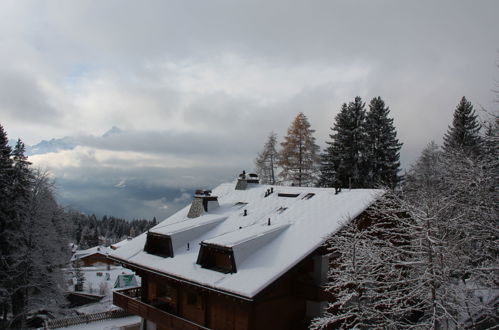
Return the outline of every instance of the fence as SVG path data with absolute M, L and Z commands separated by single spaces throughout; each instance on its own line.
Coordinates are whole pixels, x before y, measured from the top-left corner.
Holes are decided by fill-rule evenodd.
M 131 314 L 121 309 L 119 309 L 110 311 L 97 313 L 93 314 L 81 315 L 73 317 L 53 320 L 49 320 L 47 325 L 49 329 L 53 329 L 86 323 L 107 319 L 112 318 L 119 318 L 124 317 L 132 315 Z

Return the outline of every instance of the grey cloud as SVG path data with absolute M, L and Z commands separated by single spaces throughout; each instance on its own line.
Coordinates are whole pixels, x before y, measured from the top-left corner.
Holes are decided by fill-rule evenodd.
M 67 168 L 61 171 L 55 171 L 57 185 L 59 189 L 59 199 L 64 206 L 81 210 L 86 213 L 95 213 L 101 216 L 105 214 L 128 218 L 151 218 L 155 216 L 159 219 L 165 218 L 190 202 L 190 197 L 195 189 L 209 189 L 222 182 L 232 181 L 238 173 L 233 168 L 223 167 L 200 167 L 192 170 L 184 169 L 130 168 L 125 170 L 121 169 L 108 169 L 100 167 L 84 167 L 77 170 Z M 121 182 L 126 177 L 126 186 L 121 188 L 115 187 L 116 183 Z
M 33 74 L 21 71 L 3 67 L 0 71 L 0 111 L 7 116 L 15 118 L 19 120 L 35 122 L 35 123 L 46 122 L 58 122 L 59 111 L 54 106 L 50 104 L 50 98 L 41 87 Z
M 8 131 L 27 139 L 46 139 L 83 132 L 77 143 L 96 149 L 139 152 L 166 158 L 170 155 L 197 162 L 195 166 L 181 168 L 133 167 L 137 164 L 127 159 L 114 160 L 112 168 L 103 168 L 92 153 L 80 156 L 80 167 L 56 169 L 66 201 L 80 201 L 87 210 L 94 203 L 99 210 L 106 210 L 106 202 L 115 212 L 143 213 L 179 198 L 181 191 L 166 192 L 167 188 L 210 187 L 233 178 L 242 169 L 250 170 L 253 159 L 272 129 L 282 138 L 296 113 L 303 110 L 316 130 L 317 142 L 323 146 L 341 104 L 359 95 L 367 102 L 379 94 L 390 106 L 401 141 L 403 165 L 408 166 L 431 138 L 439 143 L 460 97 L 466 95 L 472 102 L 492 109 L 494 96 L 490 91 L 499 77 L 496 69 L 499 21 L 497 17 L 499 2 L 492 0 L 473 2 L 462 0 L 400 2 L 396 0 L 381 1 L 237 1 L 154 1 L 142 2 L 113 0 L 68 2 L 50 1 L 20 6 L 0 4 L 0 59 L 5 63 L 27 64 L 25 71 L 12 64 L 0 69 L 0 119 L 9 118 Z M 335 76 L 313 80 L 307 77 L 330 69 L 332 75 L 344 75 L 350 68 L 366 70 L 348 80 Z M 123 128 L 125 133 L 104 138 L 90 136 L 113 125 Z M 56 96 L 48 94 L 35 77 L 42 77 L 57 90 Z M 226 72 L 224 59 L 228 54 L 242 60 Z M 306 71 L 306 75 L 282 75 L 297 68 Z M 267 100 L 274 91 L 283 92 L 275 99 Z M 187 86 L 182 85 L 184 75 L 190 75 Z M 127 183 L 122 188 L 114 187 L 123 180 Z M 43 126 L 34 125 L 34 121 L 44 121 Z M 195 83 L 208 85 L 205 91 Z M 186 127 L 175 127 L 183 122 Z

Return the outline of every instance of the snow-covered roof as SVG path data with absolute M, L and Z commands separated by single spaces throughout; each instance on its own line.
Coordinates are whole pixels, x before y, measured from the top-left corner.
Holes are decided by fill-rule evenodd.
M 71 261 L 75 261 L 76 259 L 85 257 L 93 254 L 97 254 L 108 255 L 110 251 L 112 251 L 109 247 L 101 246 L 96 246 L 85 250 L 77 250 L 73 255 L 71 259 Z
M 143 250 L 147 239 L 147 233 L 141 234 L 119 249 L 110 252 L 110 256 L 123 261 L 196 284 L 249 298 L 253 297 L 324 243 L 328 236 L 340 229 L 343 223 L 358 216 L 382 194 L 382 190 L 364 189 L 344 190 L 335 195 L 335 189 L 319 188 L 273 186 L 274 192 L 266 197 L 269 185 L 252 184 L 245 190 L 235 190 L 236 182 L 222 184 L 213 190 L 213 195 L 218 196 L 219 207 L 209 211 L 196 218 L 187 218 L 190 205 L 153 227 L 149 231 L 171 237 L 174 247 L 174 257 L 163 257 L 147 253 Z M 232 250 L 237 264 L 237 273 L 225 273 L 201 267 L 197 262 L 202 242 L 203 246 L 213 246 Z
M 126 238 L 121 241 L 118 242 L 111 245 L 110 248 L 114 250 L 119 248 L 123 246 L 128 243 L 131 239 L 131 236 L 130 238 Z
M 152 233 L 156 233 L 169 236 L 171 239 L 174 252 L 186 246 L 186 244 L 191 242 L 219 224 L 221 222 L 228 218 L 227 217 L 214 214 L 208 214 L 197 218 L 188 218 L 187 220 L 174 223 L 170 223 L 166 220 L 160 224 L 149 230 Z

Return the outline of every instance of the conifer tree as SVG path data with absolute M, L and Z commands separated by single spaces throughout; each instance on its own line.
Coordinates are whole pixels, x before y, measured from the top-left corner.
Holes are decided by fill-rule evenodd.
M 255 164 L 255 170 L 258 175 L 260 179 L 260 183 L 265 184 L 275 184 L 275 171 L 277 166 L 277 162 L 278 154 L 276 149 L 277 141 L 277 135 L 273 132 L 271 132 L 264 146 L 264 149 L 258 155 L 254 162 Z
M 330 129 L 335 132 L 330 135 L 331 141 L 327 141 L 328 146 L 322 155 L 322 159 L 321 174 L 319 184 L 323 186 L 334 186 L 358 188 L 362 188 L 366 186 L 367 176 L 365 165 L 365 143 L 366 137 L 364 125 L 365 117 L 365 105 L 360 97 L 356 97 L 354 101 L 348 104 L 344 103 L 341 110 L 335 118 L 334 126 Z
M 307 118 L 301 111 L 295 118 L 288 129 L 287 134 L 284 138 L 284 142 L 281 143 L 282 149 L 279 154 L 279 158 L 278 165 L 283 168 L 279 176 L 284 181 L 299 186 L 310 186 L 314 184 L 316 179 L 317 168 L 319 160 L 318 154 L 319 148 L 316 144 L 313 135 L 315 130 L 311 129 Z
M 8 144 L 7 134 L 3 128 L 3 127 L 0 123 L 0 232 L 2 235 L 0 235 L 0 305 L 2 317 L 5 321 L 7 314 L 9 305 L 8 301 L 9 297 L 8 282 L 8 270 L 7 255 L 10 253 L 11 245 L 8 240 L 3 234 L 7 227 L 8 223 L 11 218 L 10 213 L 10 205 L 9 200 L 11 184 L 12 172 L 11 148 Z
M 369 111 L 367 112 L 365 124 L 366 142 L 365 167 L 367 174 L 367 180 L 365 188 L 372 188 L 381 185 L 393 188 L 399 180 L 398 173 L 400 164 L 399 160 L 400 156 L 399 152 L 402 145 L 396 137 L 397 133 L 393 124 L 393 119 L 388 117 L 390 110 L 385 104 L 381 97 L 374 97 L 369 104 Z
M 462 150 L 467 155 L 477 156 L 482 152 L 483 140 L 480 134 L 481 126 L 471 103 L 463 96 L 454 113 L 452 125 L 449 126 L 444 138 L 443 150 L 447 153 L 458 153 Z

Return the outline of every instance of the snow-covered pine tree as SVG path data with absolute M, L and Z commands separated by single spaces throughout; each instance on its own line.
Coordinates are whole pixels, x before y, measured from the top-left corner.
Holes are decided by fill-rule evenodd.
M 307 118 L 301 111 L 295 118 L 288 129 L 287 134 L 284 138 L 284 142 L 281 143 L 282 148 L 279 154 L 278 164 L 282 169 L 278 176 L 286 183 L 298 186 L 311 186 L 315 184 L 319 157 L 318 155 L 319 149 L 315 142 L 315 137 L 312 136 L 315 130 L 311 129 Z
M 410 326 L 415 316 L 425 303 L 416 299 L 414 290 L 416 283 L 413 279 L 423 272 L 419 269 L 420 263 L 414 258 L 415 254 L 411 246 L 411 238 L 403 224 L 398 219 L 407 217 L 405 212 L 401 212 L 400 205 L 391 198 L 380 198 L 377 204 L 369 209 L 366 215 L 348 223 L 326 243 L 331 255 L 331 264 L 328 283 L 325 288 L 336 298 L 329 304 L 324 316 L 313 321 L 312 329 L 349 329 L 353 328 L 398 329 Z
M 365 167 L 367 172 L 367 183 L 366 188 L 372 188 L 378 186 L 385 186 L 393 188 L 399 181 L 398 173 L 400 165 L 399 158 L 402 145 L 397 138 L 397 134 L 393 123 L 393 119 L 388 117 L 390 112 L 389 108 L 384 106 L 385 104 L 381 97 L 374 97 L 369 104 L 369 110 L 366 115 L 365 125 L 366 141 Z
M 408 173 L 403 198 L 389 191 L 368 211 L 373 223 L 369 226 L 348 225 L 329 241 L 332 258 L 330 282 L 327 287 L 336 297 L 323 318 L 315 320 L 312 326 L 317 328 L 356 327 L 367 327 L 393 329 L 406 328 L 479 328 L 487 322 L 494 325 L 497 321 L 497 283 L 499 226 L 495 188 L 498 184 L 495 167 L 481 163 L 485 158 L 467 157 L 463 154 L 451 160 L 431 142 Z M 497 162 L 496 156 L 486 162 Z
M 366 137 L 364 124 L 365 120 L 365 105 L 360 97 L 356 97 L 353 102 L 343 104 L 341 110 L 336 116 L 334 126 L 330 129 L 335 132 L 330 135 L 331 141 L 326 141 L 328 146 L 322 155 L 322 162 L 320 179 L 319 184 L 322 186 L 333 186 L 338 185 L 342 187 L 362 188 L 366 186 L 367 171 L 365 165 L 365 143 Z
M 16 289 L 13 294 L 12 301 L 13 325 L 24 328 L 27 312 L 42 308 L 55 308 L 64 301 L 62 289 L 63 277 L 61 268 L 65 266 L 70 254 L 67 223 L 64 212 L 58 205 L 54 197 L 53 186 L 46 173 L 35 170 L 30 173 L 33 177 L 29 196 L 28 211 L 20 226 L 18 234 L 21 238 L 21 243 L 13 256 L 15 269 Z
M 23 321 L 26 315 L 26 308 L 27 293 L 25 285 L 24 287 L 26 274 L 23 266 L 28 264 L 27 258 L 23 253 L 28 242 L 25 238 L 26 231 L 29 227 L 28 220 L 30 214 L 31 192 L 33 185 L 33 178 L 29 167 L 31 163 L 27 161 L 27 157 L 24 154 L 25 146 L 19 138 L 12 153 L 13 164 L 11 178 L 11 185 L 8 197 L 11 217 L 8 225 L 3 233 L 12 247 L 11 253 L 7 256 L 9 270 L 8 275 L 11 282 L 9 286 L 10 292 L 12 312 L 14 316 L 14 326 L 24 326 Z
M 449 126 L 444 138 L 443 150 L 447 153 L 454 152 L 460 153 L 461 150 L 467 155 L 477 156 L 481 153 L 483 145 L 483 139 L 480 135 L 481 126 L 471 103 L 463 96 L 454 113 L 452 125 Z
M 10 221 L 11 217 L 10 213 L 11 209 L 9 200 L 11 184 L 12 172 L 11 148 L 8 144 L 7 134 L 0 123 L 0 306 L 1 310 L 0 311 L 3 321 L 6 321 L 9 304 L 9 300 L 10 294 L 8 288 L 9 285 L 8 280 L 8 264 L 7 259 L 12 247 L 7 237 L 3 235 Z
M 255 172 L 259 175 L 260 183 L 265 184 L 275 184 L 276 180 L 275 179 L 276 174 L 275 171 L 277 167 L 277 160 L 278 154 L 276 149 L 277 143 L 277 135 L 273 132 L 271 132 L 268 137 L 263 149 L 257 156 L 254 162 L 255 164 Z

